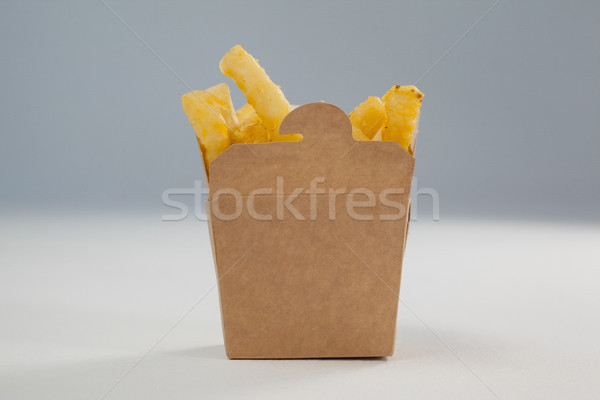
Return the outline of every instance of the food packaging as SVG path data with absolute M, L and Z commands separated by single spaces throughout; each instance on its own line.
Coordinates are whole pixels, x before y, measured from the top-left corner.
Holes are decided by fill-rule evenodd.
M 354 141 L 349 119 L 341 109 L 327 103 L 311 103 L 297 108 L 287 115 L 280 126 L 279 134 L 303 134 L 302 141 L 247 144 L 234 144 L 211 162 L 207 211 L 217 277 L 226 354 L 231 359 L 372 357 L 391 356 L 394 352 L 396 321 L 403 258 L 410 219 L 410 191 L 415 158 L 394 141 Z

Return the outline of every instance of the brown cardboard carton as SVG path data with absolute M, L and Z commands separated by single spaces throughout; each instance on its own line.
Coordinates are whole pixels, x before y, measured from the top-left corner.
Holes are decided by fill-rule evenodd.
M 303 141 L 233 145 L 210 164 L 209 224 L 218 280 L 226 353 L 229 358 L 303 358 L 392 356 L 394 348 L 396 320 L 402 263 L 409 220 L 409 195 L 415 159 L 395 142 L 353 141 L 350 120 L 343 111 L 331 104 L 313 103 L 298 107 L 285 118 L 280 128 L 280 134 L 301 133 Z

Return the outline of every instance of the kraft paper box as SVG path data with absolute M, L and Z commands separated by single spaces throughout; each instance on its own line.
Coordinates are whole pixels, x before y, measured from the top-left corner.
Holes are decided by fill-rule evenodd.
M 281 123 L 280 134 L 302 133 L 303 141 L 232 145 L 210 164 L 208 211 L 212 245 L 218 281 L 226 353 L 229 358 L 293 358 L 380 357 L 393 355 L 401 272 L 409 220 L 409 195 L 415 159 L 396 142 L 354 141 L 349 119 L 341 109 L 326 103 L 311 103 L 295 109 Z

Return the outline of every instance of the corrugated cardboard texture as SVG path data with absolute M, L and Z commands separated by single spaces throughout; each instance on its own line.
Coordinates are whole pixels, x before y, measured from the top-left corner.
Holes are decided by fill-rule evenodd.
M 209 209 L 214 254 L 218 279 L 226 351 L 229 358 L 298 358 L 391 356 L 393 352 L 400 280 L 408 223 L 408 212 L 401 213 L 377 200 L 374 207 L 355 210 L 355 214 L 348 214 L 346 203 L 350 191 L 357 188 L 370 189 L 378 199 L 381 192 L 391 189 L 402 189 L 403 193 L 387 195 L 388 199 L 400 203 L 405 212 L 409 206 L 409 195 L 415 160 L 395 142 L 357 142 L 352 138 L 350 121 L 342 110 L 326 103 L 311 103 L 296 109 L 285 118 L 280 128 L 280 134 L 301 133 L 303 141 L 233 145 L 211 163 Z M 287 198 L 298 188 L 309 189 L 314 178 L 320 178 L 318 186 L 324 192 L 313 196 L 302 191 L 291 203 L 298 212 L 277 213 L 277 202 Z M 232 195 L 215 195 L 231 188 L 242 194 L 243 208 Z M 254 218 L 245 204 L 255 189 L 264 189 L 253 200 Z M 222 215 L 235 215 L 238 210 L 240 217 L 224 220 Z M 331 194 L 328 189 L 344 190 L 343 194 Z M 270 215 L 272 220 L 257 220 L 257 214 L 265 218 Z M 397 215 L 393 220 L 381 220 L 390 215 Z M 368 213 L 374 217 L 370 220 L 362 220 Z

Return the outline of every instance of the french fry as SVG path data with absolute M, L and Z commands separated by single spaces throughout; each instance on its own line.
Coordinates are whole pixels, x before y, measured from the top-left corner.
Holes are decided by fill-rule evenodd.
M 183 109 L 195 131 L 201 150 L 204 159 L 206 171 L 208 175 L 210 162 L 230 146 L 231 142 L 228 133 L 228 126 L 223 115 L 226 104 L 216 96 L 205 91 L 197 90 L 185 94 L 182 98 Z
M 382 129 L 380 129 L 374 136 L 372 139 L 372 141 L 382 141 Z
M 236 129 L 239 125 L 234 106 L 233 105 L 228 85 L 225 83 L 221 83 L 206 89 L 206 93 L 207 92 L 214 95 L 222 101 L 225 105 L 224 109 L 222 109 L 222 114 L 230 130 Z
M 355 140 L 360 141 L 367 141 L 371 140 L 362 132 L 362 130 L 354 125 L 352 125 L 352 135 Z
M 281 141 L 293 139 L 293 138 L 278 135 L 278 130 L 282 120 L 291 110 L 291 106 L 285 97 L 279 86 L 274 84 L 264 70 L 253 57 L 240 46 L 236 45 L 224 56 L 220 62 L 220 69 L 223 74 L 231 78 L 242 91 L 245 95 L 248 103 L 252 105 L 258 115 L 261 119 L 268 132 L 270 141 Z
M 389 90 L 382 98 L 384 104 L 386 109 L 386 121 L 382 130 L 382 140 L 387 141 L 396 141 L 411 154 L 414 154 L 414 141 L 419 113 L 422 101 L 424 95 L 413 85 L 402 86 L 396 85 Z
M 264 143 L 268 142 L 268 132 L 262 123 L 255 123 L 242 126 L 242 134 L 245 143 Z
M 261 143 L 268 142 L 268 132 L 251 104 L 247 104 L 236 111 L 239 127 L 230 133 L 232 143 Z
M 236 111 L 232 102 L 229 86 L 223 83 L 210 87 L 204 91 L 198 90 L 187 93 L 182 98 L 183 108 L 196 133 L 208 174 L 210 163 L 233 143 L 257 143 L 301 140 L 302 136 L 298 134 L 278 135 L 281 122 L 292 109 L 279 86 L 275 85 L 257 61 L 240 46 L 236 44 L 222 59 L 219 65 L 222 72 L 233 80 L 245 95 L 248 103 Z M 352 111 L 349 116 L 351 122 L 353 138 L 358 141 L 395 141 L 413 155 L 419 114 L 423 95 L 416 87 L 411 85 L 403 86 L 395 85 L 382 98 L 371 96 Z
M 370 96 L 367 100 L 355 108 L 349 115 L 352 125 L 360 129 L 365 136 L 370 140 L 371 140 L 384 124 L 386 110 L 384 105 L 379 97 Z
M 238 109 L 236 112 L 237 117 L 240 122 L 240 123 L 252 121 L 261 121 L 253 106 L 250 104 L 245 104 L 245 105 Z

